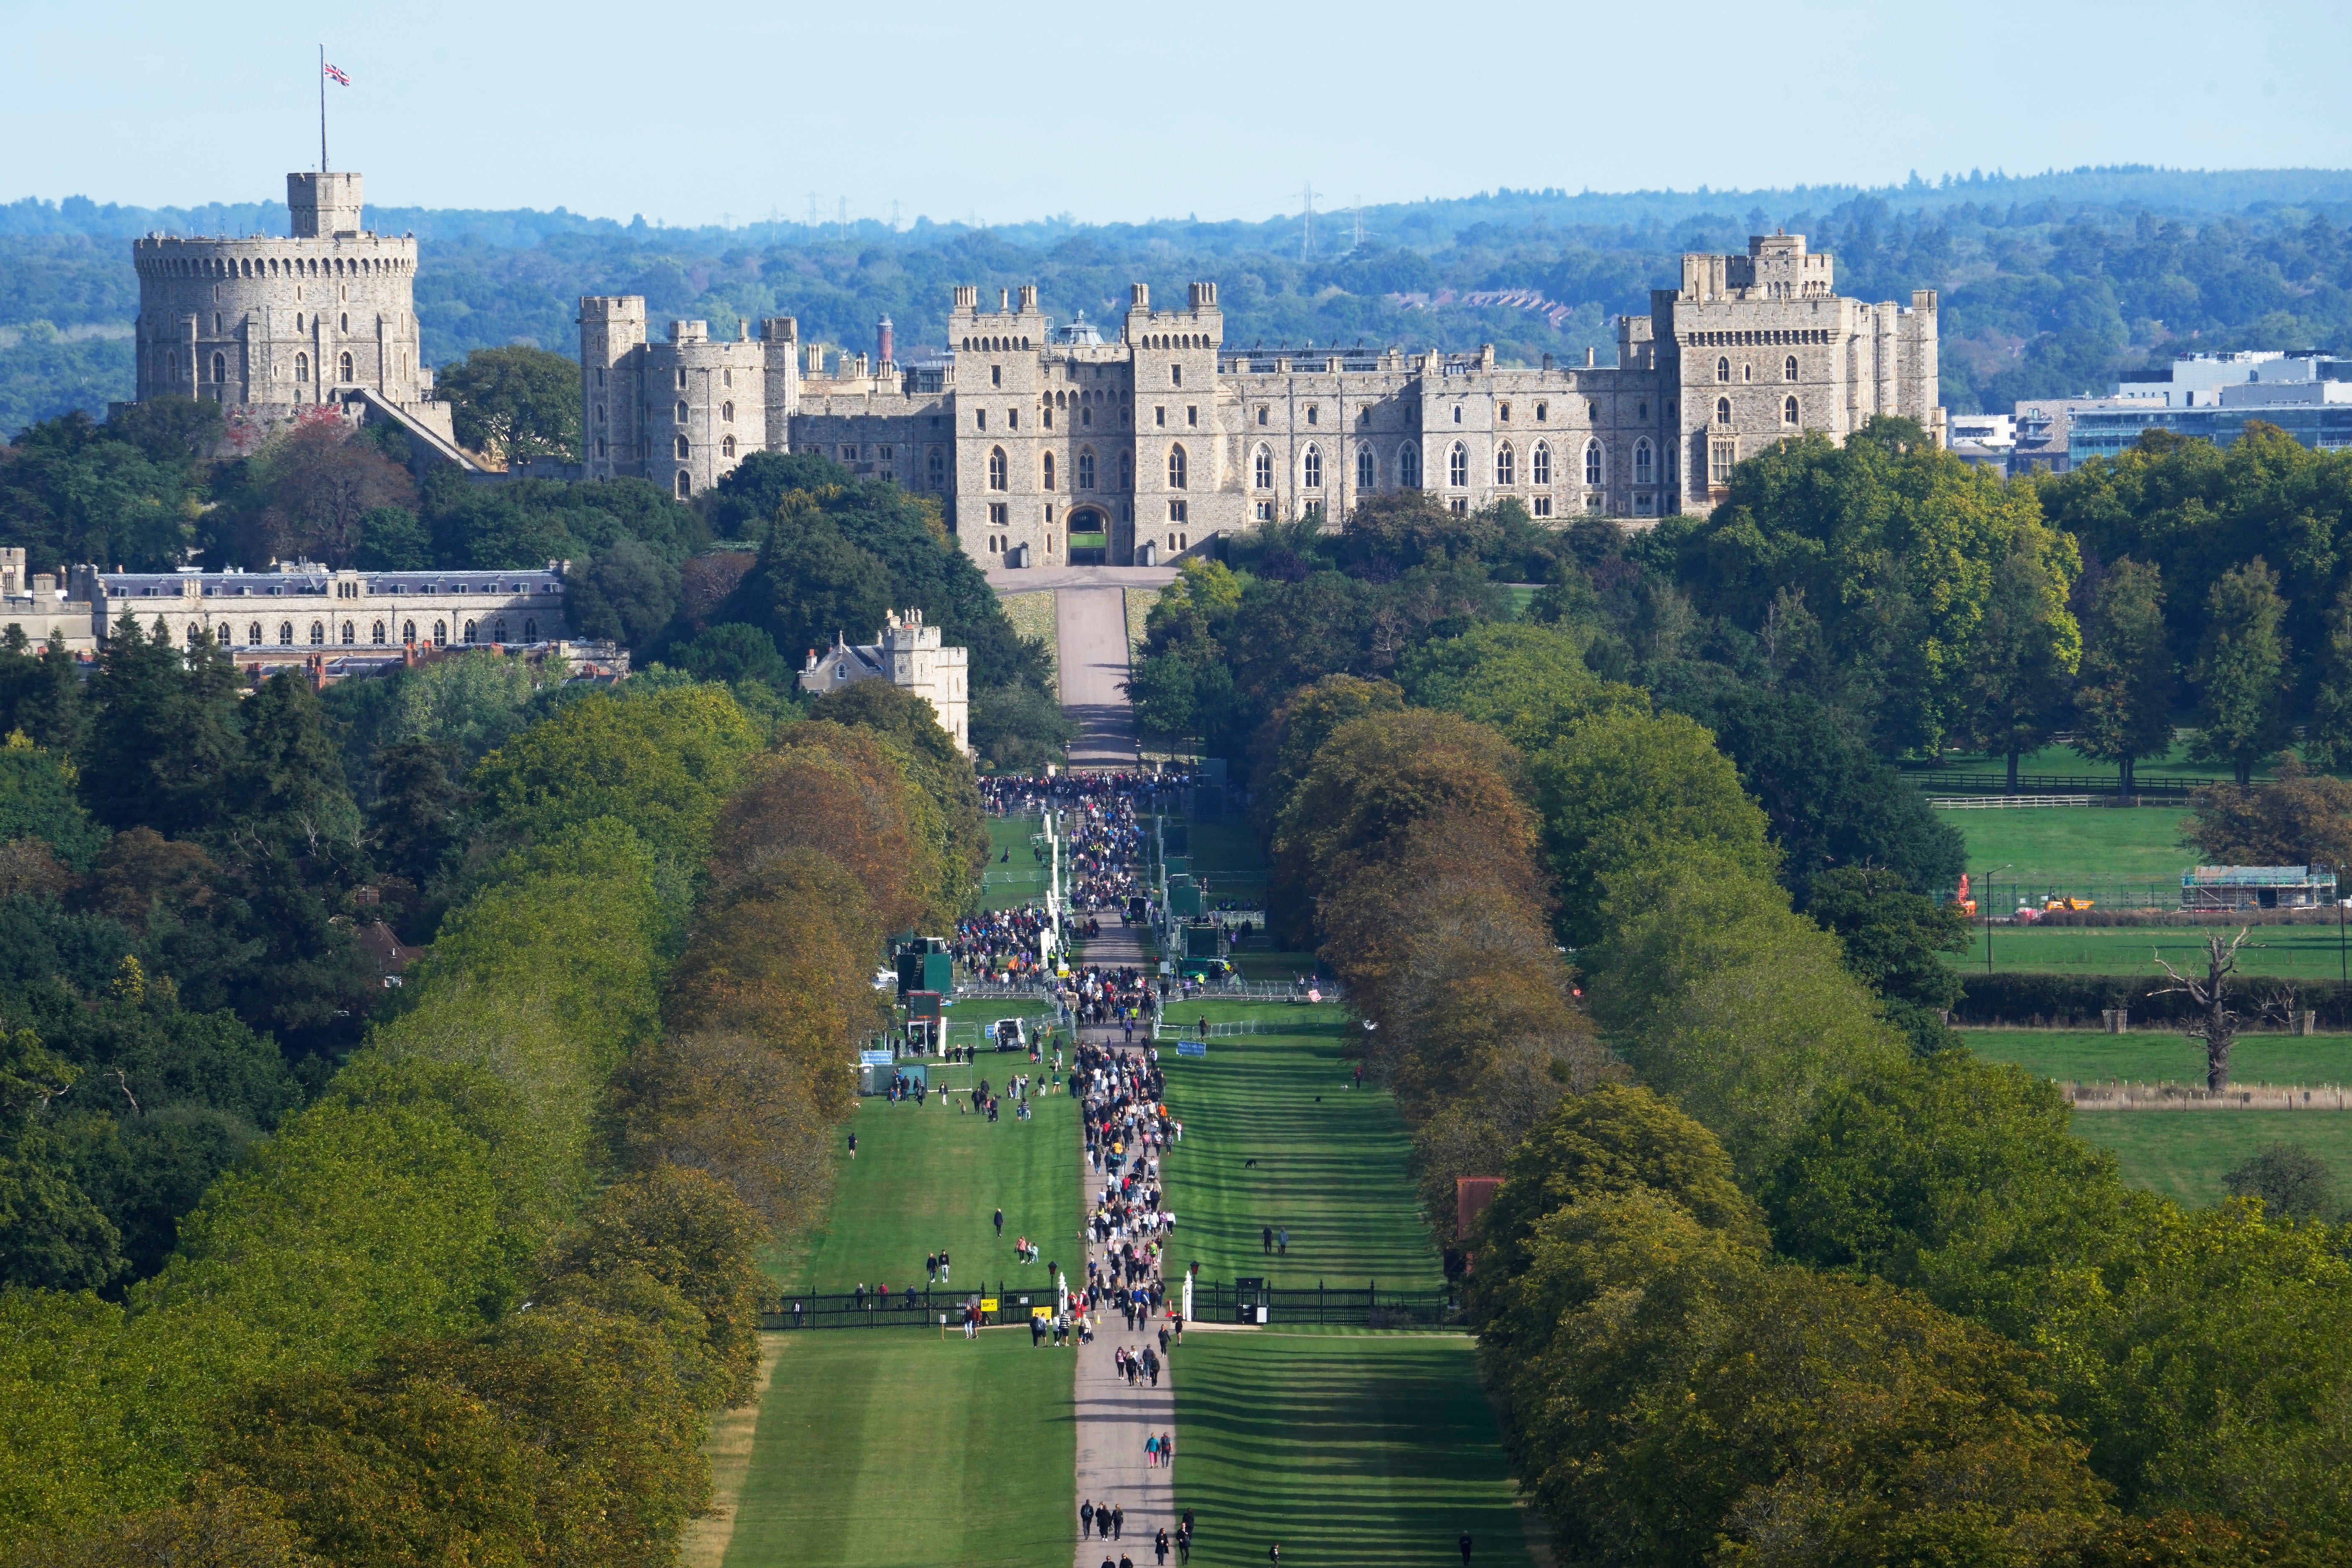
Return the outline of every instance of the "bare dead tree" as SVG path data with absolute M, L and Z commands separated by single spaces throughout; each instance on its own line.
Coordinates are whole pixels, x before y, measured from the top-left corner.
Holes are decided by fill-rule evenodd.
M 2207 1058 L 2207 1088 L 2215 1093 L 2228 1089 L 2231 1056 L 2241 1018 L 2229 1005 L 2229 978 L 2238 968 L 2240 950 L 2249 938 L 2249 928 L 2242 928 L 2229 940 L 2217 933 L 2208 936 L 2208 974 L 2201 980 L 2182 973 L 2158 955 L 2154 961 L 2175 983 L 2152 994 L 2187 994 L 2202 1010 L 2184 1031 L 2188 1038 L 2203 1043 Z

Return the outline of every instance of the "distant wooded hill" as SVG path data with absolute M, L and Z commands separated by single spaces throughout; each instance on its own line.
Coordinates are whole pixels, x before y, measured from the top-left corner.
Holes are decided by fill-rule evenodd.
M 575 297 L 593 291 L 645 294 L 652 314 L 732 321 L 792 313 L 807 337 L 865 350 L 879 314 L 895 318 L 901 357 L 936 340 L 951 284 L 1038 285 L 1049 314 L 1115 316 L 1135 279 L 1168 295 L 1194 277 L 1220 280 L 1230 341 L 1461 346 L 1491 341 L 1506 362 L 1612 352 L 1614 315 L 1646 310 L 1648 289 L 1672 282 L 1680 251 L 1741 248 L 1748 233 L 1784 227 L 1838 255 L 1841 292 L 1903 300 L 1916 287 L 1942 290 L 1946 403 L 1963 411 L 2100 386 L 2116 373 L 2192 350 L 2256 346 L 2352 349 L 2346 224 L 2352 221 L 2352 170 L 2195 172 L 2116 168 L 1915 182 L 1896 188 L 1609 194 L 1510 190 L 1319 216 L 1311 256 L 1298 215 L 1259 222 L 1083 225 L 1066 216 L 1011 226 L 758 223 L 737 228 L 667 228 L 556 212 L 370 208 L 372 227 L 416 233 L 426 246 L 417 292 L 429 357 L 445 363 L 477 347 L 523 342 L 571 353 Z M 131 354 L 125 341 L 62 339 L 39 329 L 128 322 L 137 308 L 125 240 L 144 231 L 284 233 L 285 208 L 275 203 L 144 210 L 73 199 L 0 205 L 0 432 L 128 394 Z M 1486 295 L 1419 309 L 1391 297 Z M 1491 298 L 1540 296 L 1547 310 Z

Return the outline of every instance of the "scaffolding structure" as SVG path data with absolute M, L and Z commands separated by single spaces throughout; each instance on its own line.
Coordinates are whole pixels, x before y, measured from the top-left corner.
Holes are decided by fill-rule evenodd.
M 2308 866 L 2251 867 L 2199 865 L 2181 877 L 2179 908 L 2189 912 L 2231 912 L 2252 910 L 2323 908 L 2336 902 L 2336 878 L 2332 868 Z

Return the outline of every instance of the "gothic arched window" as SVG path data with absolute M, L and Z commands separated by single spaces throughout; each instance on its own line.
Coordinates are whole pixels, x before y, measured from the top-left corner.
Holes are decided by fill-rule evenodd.
M 1005 491 L 1009 489 L 1009 469 L 1006 455 L 1003 447 L 992 447 L 988 459 L 988 488 L 994 491 Z
M 1719 357 L 1716 369 L 1716 378 L 1718 383 L 1728 384 L 1731 378 L 1729 363 L 1727 357 Z
M 1457 441 L 1450 448 L 1448 458 L 1448 484 L 1454 488 L 1466 488 L 1469 481 L 1469 467 L 1466 447 Z
M 1304 489 L 1311 490 L 1320 489 L 1323 485 L 1323 463 L 1321 455 L 1318 447 L 1310 445 L 1304 453 L 1302 464 L 1302 478 Z
M 1274 467 L 1270 449 L 1262 444 L 1255 450 L 1253 460 L 1253 481 L 1255 488 L 1261 489 L 1272 489 L 1274 481 Z
M 677 473 L 675 482 L 675 491 L 677 499 L 681 500 L 690 500 L 692 493 L 692 482 L 690 475 L 685 470 L 681 469 Z
M 226 384 L 226 362 L 224 353 L 215 353 L 212 357 L 212 380 L 216 384 Z
M 1728 398 L 1718 398 L 1716 407 L 1716 424 L 1722 426 L 1729 426 L 1732 422 L 1732 408 Z
M 341 626 L 341 643 L 346 646 L 356 645 L 356 628 L 354 623 L 347 620 Z
M 724 458 L 731 459 L 737 456 L 737 442 L 735 437 L 730 435 L 722 438 L 721 452 Z
M 1416 444 L 1408 443 L 1401 447 L 1398 457 L 1398 472 L 1400 485 L 1404 488 L 1418 488 L 1421 477 L 1419 450 Z
M 1510 487 L 1516 483 L 1516 466 L 1514 450 L 1507 442 L 1497 447 L 1495 458 L 1495 483 L 1500 487 Z
M 1042 479 L 1044 490 L 1052 491 L 1056 489 L 1055 460 L 1054 455 L 1050 452 L 1043 455 L 1042 463 Z
M 686 436 L 680 435 L 675 438 L 674 447 L 676 458 L 682 460 L 687 459 L 690 455 L 690 447 L 688 439 Z
M 341 383 L 348 384 L 355 381 L 353 355 L 347 352 L 341 354 L 339 362 L 340 378 Z
M 278 630 L 278 645 L 284 647 L 293 647 L 295 642 L 295 632 L 291 621 L 282 623 Z
M 1634 483 L 1638 485 L 1647 485 L 1653 483 L 1654 454 L 1650 441 L 1644 437 L 1637 440 L 1633 452 Z
M 298 353 L 295 358 L 294 370 L 294 380 L 299 384 L 308 384 L 310 378 L 310 363 L 307 353 Z
M 1584 451 L 1584 482 L 1589 486 L 1599 486 L 1604 481 L 1603 447 L 1598 439 L 1588 440 Z
M 1791 355 L 1784 360 L 1784 380 L 1790 383 L 1796 382 L 1799 378 L 1799 365 L 1795 356 Z
M 310 628 L 309 641 L 311 646 L 323 646 L 327 640 L 326 627 L 323 622 L 314 621 Z
M 1188 467 L 1185 450 L 1181 445 L 1174 445 L 1170 449 L 1167 468 L 1169 488 L 1175 489 L 1186 489 Z
M 384 622 L 378 620 L 373 623 L 373 627 L 372 643 L 376 646 L 383 646 L 385 642 L 386 626 Z
M 1356 483 L 1359 490 L 1370 490 L 1377 487 L 1376 458 L 1372 448 L 1368 443 L 1358 446 L 1356 456 Z
M 1796 426 L 1800 424 L 1801 413 L 1799 398 L 1792 395 L 1785 399 L 1783 409 L 1783 424 L 1790 426 Z
M 1530 470 L 1531 483 L 1538 487 L 1549 487 L 1552 481 L 1551 473 L 1551 456 L 1547 443 L 1538 442 L 1532 450 L 1530 459 Z
M 261 646 L 264 640 L 263 626 L 258 623 L 253 623 L 248 626 L 247 646 Z
M 1084 448 L 1077 456 L 1077 488 L 1085 492 L 1094 490 L 1096 482 L 1096 457 L 1091 448 Z

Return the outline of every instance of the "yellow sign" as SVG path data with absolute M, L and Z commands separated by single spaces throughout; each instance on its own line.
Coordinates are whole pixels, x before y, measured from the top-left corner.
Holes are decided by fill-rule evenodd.
M 1032 1318 L 1050 1318 L 1053 1314 L 1053 1308 L 1049 1306 L 1032 1306 Z
M 981 1310 L 984 1312 L 994 1313 L 998 1309 L 998 1300 L 994 1298 L 982 1298 L 981 1304 Z

